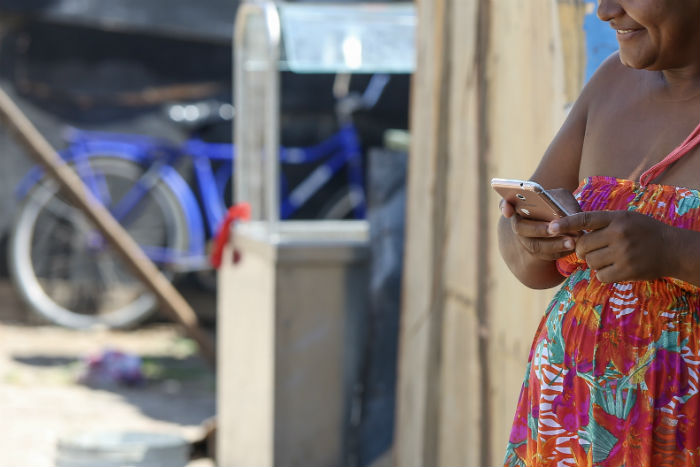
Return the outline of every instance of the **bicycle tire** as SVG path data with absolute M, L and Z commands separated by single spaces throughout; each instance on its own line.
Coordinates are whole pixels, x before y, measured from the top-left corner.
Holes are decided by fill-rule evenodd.
M 85 215 L 61 194 L 55 181 L 45 176 L 31 191 L 19 209 L 11 234 L 8 257 L 11 276 L 20 295 L 29 308 L 45 320 L 64 327 L 79 329 L 132 327 L 146 319 L 156 308 L 157 299 L 136 277 L 116 249 L 101 236 Z M 166 183 L 158 180 L 139 203 L 138 209 L 124 226 L 139 245 L 159 246 L 177 251 L 186 251 L 188 233 L 186 219 L 177 197 Z M 135 162 L 112 156 L 91 156 L 90 163 L 93 171 L 102 176 L 103 184 L 115 202 L 142 174 L 145 169 Z M 161 268 L 167 278 L 172 279 L 175 273 Z

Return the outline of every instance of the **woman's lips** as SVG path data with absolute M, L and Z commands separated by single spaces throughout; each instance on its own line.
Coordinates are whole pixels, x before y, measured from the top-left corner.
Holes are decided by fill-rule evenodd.
M 618 28 L 620 29 L 616 29 L 616 35 L 618 39 L 628 39 L 633 37 L 637 35 L 643 31 L 643 29 L 630 29 Z

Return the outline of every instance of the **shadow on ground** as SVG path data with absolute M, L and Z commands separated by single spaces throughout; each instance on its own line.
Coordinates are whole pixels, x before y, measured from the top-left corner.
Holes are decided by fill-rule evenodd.
M 145 379 L 135 384 L 127 384 L 94 378 L 85 382 L 80 381 L 88 374 L 87 365 L 82 357 L 53 356 L 48 355 L 12 355 L 11 360 L 40 372 L 51 370 L 53 375 L 60 373 L 67 384 L 76 384 L 93 390 L 112 393 L 131 405 L 144 415 L 152 419 L 187 425 L 198 425 L 204 420 L 202 414 L 214 414 L 215 375 L 213 371 L 203 359 L 197 356 L 190 356 L 183 358 L 158 355 L 141 355 L 141 370 Z M 177 409 L 187 406 L 187 410 Z

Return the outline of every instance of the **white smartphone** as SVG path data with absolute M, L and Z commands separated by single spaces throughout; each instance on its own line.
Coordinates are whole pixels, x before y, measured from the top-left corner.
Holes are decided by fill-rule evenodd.
M 507 201 L 514 206 L 517 213 L 523 217 L 535 220 L 550 221 L 559 218 L 565 217 L 571 214 L 556 199 L 551 196 L 537 182 L 521 180 L 495 178 L 491 180 L 491 187 L 497 192 Z

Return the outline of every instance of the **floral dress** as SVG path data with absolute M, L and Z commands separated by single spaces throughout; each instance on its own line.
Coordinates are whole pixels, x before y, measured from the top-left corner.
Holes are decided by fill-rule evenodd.
M 673 278 L 604 284 L 597 280 L 596 273 L 574 255 L 557 260 L 557 267 L 567 278 L 549 306 L 539 326 L 532 347 L 505 458 L 505 466 L 624 466 L 629 467 L 700 466 L 700 288 Z M 583 210 L 627 210 L 639 212 L 676 227 L 700 231 L 700 191 L 665 185 L 643 185 L 634 181 L 602 176 L 586 178 L 574 193 Z

